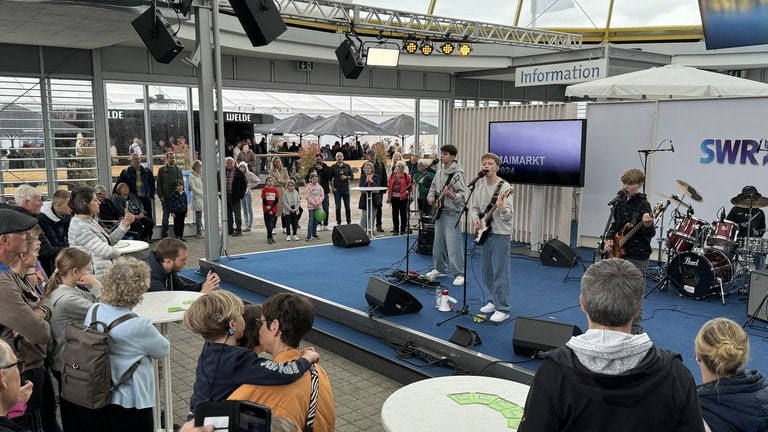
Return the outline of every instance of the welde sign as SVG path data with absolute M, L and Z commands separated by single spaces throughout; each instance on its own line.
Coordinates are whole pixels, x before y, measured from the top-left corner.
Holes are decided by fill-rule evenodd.
M 515 87 L 535 86 L 553 84 L 572 84 L 604 78 L 607 76 L 607 60 L 603 59 L 564 63 L 541 65 L 526 67 L 518 67 L 515 72 Z

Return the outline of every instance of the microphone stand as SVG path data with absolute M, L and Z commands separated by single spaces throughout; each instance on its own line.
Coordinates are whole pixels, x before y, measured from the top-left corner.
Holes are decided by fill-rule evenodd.
M 616 205 L 618 201 L 613 202 L 613 204 L 609 204 L 611 209 L 602 234 L 598 243 L 598 248 L 594 253 L 593 260 L 593 264 L 607 257 L 605 250 L 605 242 L 608 236 L 608 232 L 612 224 L 615 219 L 614 214 L 616 210 Z
M 669 151 L 674 152 L 674 148 L 671 146 L 667 149 L 658 149 L 664 142 L 669 141 L 671 145 L 671 139 L 664 139 L 659 143 L 655 149 L 649 150 L 638 150 L 637 152 L 641 154 L 642 158 L 641 163 L 644 175 L 647 175 L 647 163 L 649 154 L 657 152 L 664 152 Z M 646 192 L 646 184 L 647 183 L 643 182 L 643 194 L 647 193 Z
M 467 303 L 467 269 L 468 271 L 467 263 L 468 251 L 467 242 L 467 238 L 469 231 L 469 227 L 468 208 L 471 202 L 471 198 L 474 192 L 474 185 L 468 188 L 469 193 L 465 201 L 465 204 L 455 225 L 454 228 L 458 228 L 463 214 L 464 220 L 464 232 L 463 236 L 464 246 L 463 250 L 464 270 L 464 277 L 462 307 L 456 310 L 456 314 L 436 323 L 437 326 L 456 318 L 460 316 L 469 315 L 475 319 L 491 323 L 495 325 L 499 324 L 483 317 L 469 312 L 469 307 Z

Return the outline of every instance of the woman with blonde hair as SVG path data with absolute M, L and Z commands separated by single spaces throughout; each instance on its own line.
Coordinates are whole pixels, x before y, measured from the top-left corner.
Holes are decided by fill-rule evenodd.
M 768 385 L 759 371 L 746 369 L 750 349 L 748 336 L 741 326 L 728 318 L 715 318 L 704 324 L 697 334 L 695 341 L 695 351 L 696 361 L 700 368 L 703 383 L 697 388 L 703 418 L 708 429 L 716 432 L 727 431 L 736 431 L 755 432 L 768 430 Z
M 279 197 L 285 197 L 287 185 L 290 178 L 288 170 L 283 166 L 281 158 L 276 156 L 272 158 L 269 174 L 274 180 L 274 187 L 277 188 Z M 281 225 L 284 234 L 288 234 L 288 227 L 287 214 L 284 209 L 279 211 L 280 215 Z
M 113 432 L 144 431 L 149 432 L 153 430 L 153 417 L 152 408 L 156 406 L 156 385 L 152 359 L 160 359 L 170 354 L 170 343 L 155 327 L 150 319 L 142 317 L 133 317 L 112 328 L 109 333 L 110 337 L 110 349 L 109 358 L 113 377 L 120 377 L 137 362 L 138 366 L 128 380 L 113 392 L 111 404 L 99 409 L 90 409 L 78 406 L 84 432 Z M 86 313 L 84 324 L 89 325 L 95 322 L 111 323 L 124 316 L 132 313 L 132 309 L 140 302 L 150 285 L 150 270 L 147 264 L 134 258 L 118 258 L 106 271 L 103 275 L 100 302 L 93 304 Z
M 45 296 L 49 298 L 54 306 L 50 321 L 55 343 L 49 359 L 53 374 L 59 385 L 59 397 L 62 426 L 64 431 L 79 431 L 84 429 L 79 418 L 77 406 L 61 397 L 62 371 L 64 364 L 62 355 L 65 341 L 65 331 L 69 322 L 83 323 L 86 313 L 93 303 L 97 301 L 101 292 L 102 284 L 90 273 L 91 261 L 91 256 L 87 253 L 76 248 L 69 247 L 62 250 L 56 257 L 54 270 L 45 288 Z M 86 287 L 87 291 L 78 287 Z

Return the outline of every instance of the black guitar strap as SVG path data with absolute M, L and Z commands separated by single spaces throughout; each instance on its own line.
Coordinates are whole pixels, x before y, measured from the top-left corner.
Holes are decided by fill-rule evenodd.
M 500 193 L 501 189 L 505 182 L 504 179 L 500 180 L 490 201 L 486 208 L 479 217 L 484 217 L 492 208 L 497 200 Z

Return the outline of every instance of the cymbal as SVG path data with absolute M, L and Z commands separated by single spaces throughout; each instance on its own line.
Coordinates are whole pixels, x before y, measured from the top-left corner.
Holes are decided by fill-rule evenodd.
M 683 193 L 685 195 L 689 197 L 693 200 L 698 202 L 702 202 L 703 200 L 702 196 L 697 192 L 695 188 L 686 182 L 678 179 L 676 183 L 678 187 Z
M 656 194 L 661 196 L 673 203 L 674 203 L 685 208 L 690 209 L 692 206 L 684 202 L 676 195 L 672 194 L 673 195 L 668 195 L 657 192 L 656 193 Z
M 760 208 L 768 206 L 768 198 L 760 196 L 753 196 L 737 195 L 731 199 L 731 203 L 738 207 L 747 208 L 751 207 L 754 208 Z

